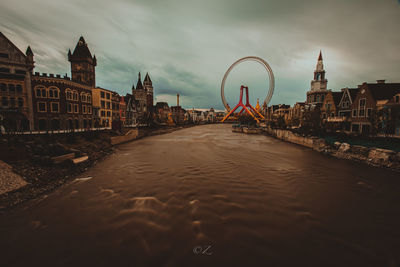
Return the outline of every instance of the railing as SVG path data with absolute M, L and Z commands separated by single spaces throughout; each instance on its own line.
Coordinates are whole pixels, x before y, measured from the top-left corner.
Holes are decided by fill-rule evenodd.
M 79 129 L 67 130 L 47 130 L 39 131 L 41 130 L 35 131 L 15 131 L 1 132 L 2 135 L 31 135 L 50 134 L 56 134 L 71 133 L 76 132 L 74 133 L 81 132 L 98 131 L 111 130 L 111 127 L 100 127 L 96 128 Z

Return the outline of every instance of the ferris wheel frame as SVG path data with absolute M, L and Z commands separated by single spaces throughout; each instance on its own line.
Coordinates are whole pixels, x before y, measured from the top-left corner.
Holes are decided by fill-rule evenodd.
M 267 95 L 263 103 L 263 105 L 267 106 L 271 99 L 274 91 L 275 83 L 274 75 L 272 69 L 268 63 L 266 61 L 259 57 L 253 56 L 249 56 L 238 59 L 237 61 L 236 61 L 229 67 L 224 76 L 221 83 L 221 98 L 226 110 L 230 110 L 230 108 L 226 100 L 224 92 L 225 83 L 228 76 L 232 69 L 240 63 L 246 61 L 255 61 L 259 63 L 267 70 L 269 77 L 269 87 Z

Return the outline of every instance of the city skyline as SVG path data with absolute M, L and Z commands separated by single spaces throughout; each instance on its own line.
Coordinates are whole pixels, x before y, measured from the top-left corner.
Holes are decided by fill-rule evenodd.
M 187 107 L 222 109 L 219 93 L 220 82 L 225 71 L 233 62 L 242 56 L 255 55 L 267 59 L 276 77 L 276 91 L 270 104 L 286 103 L 291 105 L 298 101 L 304 101 L 305 92 L 309 90 L 319 50 L 323 53 L 327 72 L 328 88 L 336 91 L 343 87 L 353 87 L 365 81 L 372 82 L 378 79 L 385 79 L 391 82 L 398 82 L 396 74 L 400 72 L 398 46 L 400 37 L 395 34 L 399 20 L 399 4 L 395 1 L 330 1 L 323 3 L 307 0 L 307 4 L 294 2 L 289 5 L 279 4 L 273 1 L 253 1 L 245 5 L 236 1 L 200 4 L 190 1 L 181 4 L 177 1 L 150 3 L 143 1 L 119 1 L 111 5 L 104 2 L 79 4 L 74 2 L 21 1 L 17 4 L 7 0 L 2 2 L 0 13 L 4 19 L 0 24 L 0 30 L 23 50 L 30 44 L 35 55 L 36 71 L 51 73 L 69 74 L 69 64 L 66 60 L 68 49 L 72 49 L 79 36 L 83 35 L 99 62 L 97 70 L 98 85 L 125 95 L 136 81 L 138 71 L 149 72 L 154 82 L 156 101 L 165 101 L 175 104 L 176 93 L 180 93 L 182 106 Z M 237 87 L 243 82 L 254 89 L 251 93 L 252 100 L 265 97 L 265 86 L 268 77 L 261 67 L 249 62 L 232 73 L 226 88 L 228 102 L 237 102 Z

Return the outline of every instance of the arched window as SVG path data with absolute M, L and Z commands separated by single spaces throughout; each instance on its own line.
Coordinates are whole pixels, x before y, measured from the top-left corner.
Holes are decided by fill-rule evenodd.
M 87 101 L 86 94 L 83 92 L 81 92 L 81 100 L 82 102 L 86 102 Z
M 72 100 L 72 93 L 71 89 L 67 88 L 66 90 L 65 88 L 66 100 Z
M 34 89 L 36 99 L 37 98 L 45 98 L 47 94 L 46 93 L 46 88 L 44 86 L 40 85 L 36 86 Z
M 51 86 L 50 88 L 49 86 L 48 93 L 49 98 L 53 98 L 58 99 L 59 97 L 59 89 L 57 87 L 53 86 Z
M 74 101 L 78 101 L 79 99 L 78 92 L 75 90 L 73 90 L 73 99 Z

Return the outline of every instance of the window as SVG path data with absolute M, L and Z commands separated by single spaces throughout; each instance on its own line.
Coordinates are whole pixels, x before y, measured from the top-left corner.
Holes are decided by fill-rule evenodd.
M 88 106 L 87 108 L 87 112 L 88 114 L 92 114 L 92 110 L 91 106 Z
M 107 111 L 107 117 L 108 117 L 112 116 L 110 115 L 110 111 Z
M 18 98 L 18 105 L 19 107 L 23 107 L 23 98 Z
M 364 117 L 365 115 L 365 109 L 360 109 L 359 112 L 359 117 Z
M 79 113 L 79 108 L 78 104 L 74 104 L 74 113 Z
M 396 95 L 395 98 L 395 103 L 400 103 L 400 96 L 398 95 Z
M 21 85 L 17 85 L 16 88 L 18 93 L 22 93 L 22 86 Z
M 41 96 L 41 90 L 38 89 L 34 91 L 37 93 L 35 94 L 37 98 L 40 98 Z
M 16 99 L 14 97 L 10 97 L 10 105 L 11 107 L 15 107 L 16 105 Z
M 66 87 L 65 92 L 66 100 L 72 100 L 72 96 L 71 89 L 67 88 Z
M 86 94 L 82 92 L 81 95 L 81 100 L 82 102 L 86 102 L 87 101 L 86 96 Z
M 372 113 L 372 109 L 370 108 L 368 108 L 367 111 L 367 117 L 370 117 Z
M 6 97 L 2 97 L 2 106 L 8 106 L 8 98 Z
M 15 93 L 16 89 L 15 90 L 15 85 L 13 84 L 8 84 L 9 92 L 11 93 Z
M 8 68 L 0 68 L 0 72 L 7 73 L 11 72 L 10 71 L 10 69 Z
M 359 102 L 359 106 L 361 107 L 365 107 L 366 103 L 366 99 L 364 98 L 362 99 L 360 99 Z
M 332 112 L 331 115 L 331 117 L 335 117 L 335 113 Z
M 15 73 L 17 74 L 21 74 L 25 75 L 26 73 L 26 71 L 22 70 L 16 70 Z
M 38 112 L 46 112 L 47 108 L 46 110 L 46 102 L 38 102 L 37 104 L 37 108 Z
M 3 83 L 1 84 L 0 85 L 0 91 L 4 92 L 7 91 L 7 85 Z
M 101 98 L 105 98 L 105 92 L 103 91 L 99 92 L 101 93 Z
M 41 96 L 42 98 L 46 98 L 47 96 L 47 91 L 44 87 L 42 90 L 41 88 Z
M 319 102 L 320 96 L 318 94 L 316 97 L 316 102 Z
M 107 99 L 110 99 L 110 93 L 107 93 L 106 96 Z
M 72 105 L 73 104 L 69 103 L 67 105 L 67 111 L 68 113 L 72 113 Z
M 101 102 L 101 108 L 105 108 L 105 101 L 103 99 Z
M 73 100 L 78 101 L 79 100 L 78 93 L 75 89 L 73 92 Z
M 110 102 L 105 103 L 107 104 L 107 109 L 110 109 Z
M 105 111 L 103 109 L 101 112 L 101 117 L 105 117 Z
M 321 95 L 321 102 L 323 102 L 325 98 L 325 95 Z
M 9 55 L 5 53 L 0 53 L 0 58 L 9 58 Z
M 87 113 L 86 109 L 86 105 L 82 105 L 82 113 L 85 114 Z
M 91 103 L 91 96 L 89 93 L 87 96 L 87 102 L 90 103 Z
M 56 113 L 60 112 L 59 111 L 59 103 L 57 102 L 51 102 L 51 112 Z
M 58 99 L 59 97 L 59 89 L 56 87 L 49 87 L 48 92 L 49 99 L 50 98 Z
M 352 113 L 352 117 L 356 117 L 357 115 L 357 109 L 353 109 Z

